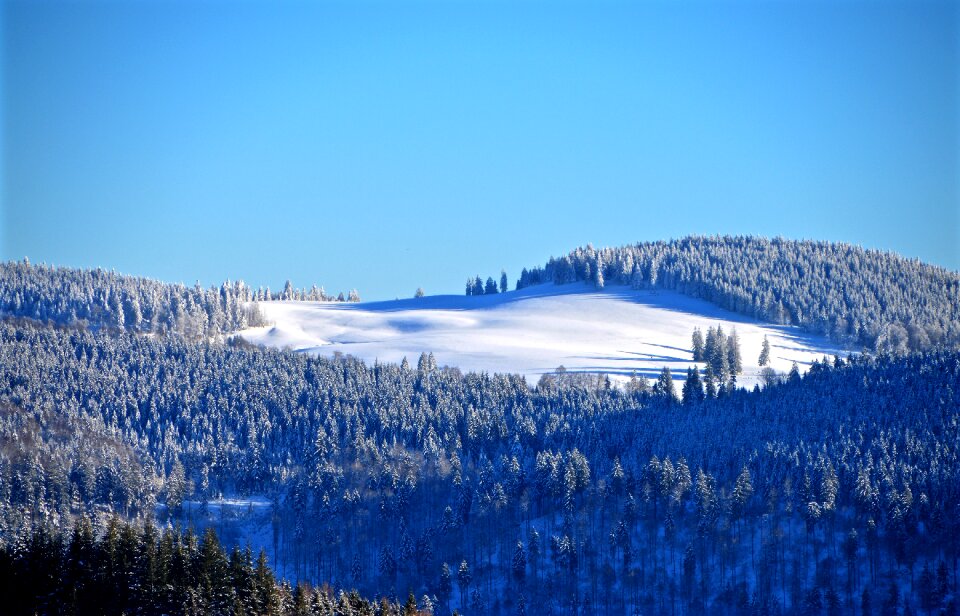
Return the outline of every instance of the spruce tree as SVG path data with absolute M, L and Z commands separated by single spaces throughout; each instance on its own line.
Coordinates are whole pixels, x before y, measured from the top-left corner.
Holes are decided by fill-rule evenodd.
M 452 589 L 453 589 L 451 572 L 448 564 L 444 562 L 441 568 L 441 572 L 437 590 L 440 600 L 444 605 L 448 605 L 449 600 L 452 594 Z
M 457 578 L 460 589 L 460 601 L 461 605 L 464 605 L 469 592 L 469 588 L 472 580 L 472 576 L 466 560 L 463 559 L 458 569 Z
M 654 388 L 654 392 L 658 395 L 664 398 L 670 402 L 677 402 L 677 395 L 674 387 L 672 375 L 669 367 L 665 365 L 662 369 Z
M 527 561 L 526 552 L 522 542 L 518 541 L 514 553 L 511 565 L 512 573 L 514 579 L 521 587 L 525 582 Z
M 739 339 L 736 328 L 732 328 L 731 334 L 727 339 L 727 356 L 730 374 L 734 376 L 742 373 L 742 360 Z
M 705 342 L 701 330 L 698 328 L 694 328 L 692 336 L 692 352 L 694 361 L 699 362 L 704 361 Z
M 793 382 L 800 382 L 801 378 L 798 365 L 796 361 L 794 361 L 788 374 L 788 381 Z
M 766 334 L 763 339 L 761 351 L 758 361 L 759 366 L 763 367 L 767 366 L 770 362 L 770 345 Z
M 686 406 L 704 401 L 704 392 L 699 373 L 698 367 L 690 367 L 687 372 L 687 378 L 682 387 L 682 401 Z

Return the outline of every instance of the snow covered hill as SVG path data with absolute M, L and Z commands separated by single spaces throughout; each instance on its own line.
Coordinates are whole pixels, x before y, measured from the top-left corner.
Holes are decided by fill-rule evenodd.
M 792 327 L 767 324 L 720 309 L 710 303 L 668 291 L 637 291 L 621 286 L 599 290 L 577 283 L 559 286 L 542 285 L 503 294 L 474 297 L 447 295 L 371 303 L 267 302 L 259 305 L 271 326 L 243 330 L 241 336 L 253 343 L 330 356 L 339 352 L 371 361 L 400 362 L 405 355 L 414 366 L 420 352 L 433 352 L 439 365 L 455 366 L 465 371 L 522 373 L 533 385 L 543 373 L 551 372 L 561 365 L 571 372 L 605 373 L 622 381 L 634 373 L 654 379 L 665 365 L 681 380 L 692 363 L 691 336 L 694 326 L 706 330 L 719 324 L 728 335 L 735 326 L 741 342 L 744 370 L 738 381 L 748 387 L 759 381 L 758 359 L 764 334 L 771 344 L 772 367 L 779 372 L 787 372 L 795 360 L 803 371 L 813 359 L 843 352 L 827 339 L 810 335 Z

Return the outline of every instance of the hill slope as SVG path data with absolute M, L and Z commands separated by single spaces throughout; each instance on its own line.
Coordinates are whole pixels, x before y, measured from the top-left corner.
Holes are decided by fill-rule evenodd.
M 710 301 L 722 307 L 771 322 L 796 325 L 839 342 L 894 353 L 939 347 L 956 348 L 960 345 L 960 273 L 889 253 L 840 243 L 747 237 L 691 237 L 676 240 L 644 243 L 613 248 L 581 247 L 560 258 L 551 258 L 545 266 L 522 271 L 518 288 L 549 282 L 560 284 L 576 281 L 590 281 L 598 285 L 615 283 L 640 288 L 668 289 Z
M 313 302 L 272 302 L 259 305 L 270 326 L 245 329 L 240 334 L 251 343 L 327 355 L 340 352 L 368 360 L 399 362 L 405 356 L 412 362 L 423 352 L 433 352 L 438 363 L 472 371 L 522 373 L 531 383 L 561 365 L 571 372 L 605 373 L 625 380 L 632 372 L 653 379 L 667 365 L 681 379 L 692 362 L 691 341 L 692 329 L 721 326 L 728 335 L 735 327 L 741 342 L 744 370 L 739 382 L 750 387 L 758 381 L 758 359 L 764 334 L 770 339 L 773 368 L 785 373 L 795 361 L 802 366 L 826 354 L 840 353 L 835 344 L 792 327 L 767 324 L 718 308 L 707 302 L 669 291 L 632 290 L 626 287 L 598 290 L 580 283 L 561 286 L 540 286 L 503 294 L 477 297 L 437 296 L 374 303 L 336 304 Z

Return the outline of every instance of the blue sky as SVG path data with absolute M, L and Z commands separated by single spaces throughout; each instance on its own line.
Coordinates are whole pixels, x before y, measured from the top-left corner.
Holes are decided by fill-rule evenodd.
M 95 266 L 167 280 L 213 284 L 229 278 L 276 287 L 289 277 L 296 285 L 324 284 L 329 292 L 357 287 L 367 300 L 409 296 L 421 284 L 429 293 L 460 293 L 467 275 L 511 274 L 586 243 L 608 245 L 716 232 L 848 241 L 960 269 L 959 4 L 928 2 L 555 3 L 551 2 L 309 2 L 4 2 L 2 9 L 2 257 L 75 266 Z

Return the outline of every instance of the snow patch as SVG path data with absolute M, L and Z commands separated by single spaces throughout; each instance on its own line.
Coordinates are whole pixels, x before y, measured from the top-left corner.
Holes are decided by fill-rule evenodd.
M 247 329 L 239 333 L 251 343 L 330 356 L 336 353 L 353 355 L 366 361 L 399 362 L 405 357 L 414 365 L 421 352 L 433 352 L 439 365 L 454 366 L 464 370 L 523 374 L 531 384 L 561 365 L 571 372 L 606 373 L 616 380 L 624 381 L 634 372 L 649 379 L 656 378 L 663 366 L 669 366 L 677 379 L 682 380 L 692 362 L 691 339 L 692 329 L 721 326 L 728 335 L 735 327 L 741 342 L 744 371 L 737 381 L 748 388 L 760 382 L 759 356 L 764 335 L 771 344 L 771 368 L 786 373 L 795 360 L 803 372 L 814 359 L 846 353 L 825 338 L 803 332 L 799 328 L 765 323 L 721 309 L 715 305 L 671 291 L 634 290 L 620 285 L 599 290 L 581 283 L 558 286 L 542 285 L 502 294 L 475 297 L 447 295 L 369 303 L 267 302 L 258 305 L 271 326 Z

